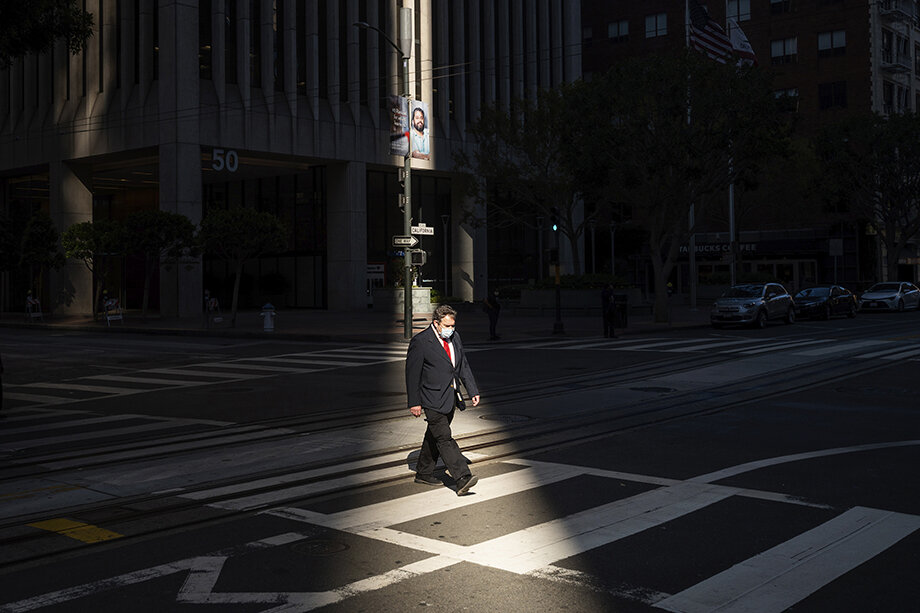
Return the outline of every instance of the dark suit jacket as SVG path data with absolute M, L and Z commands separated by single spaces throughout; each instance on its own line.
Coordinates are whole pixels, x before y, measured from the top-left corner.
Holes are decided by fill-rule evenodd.
M 478 386 L 466 360 L 459 334 L 455 332 L 450 340 L 453 345 L 456 366 L 453 365 L 435 331 L 430 325 L 427 329 L 414 336 L 409 343 L 406 360 L 406 378 L 408 407 L 419 406 L 446 414 L 454 408 L 456 396 L 452 383 L 455 379 L 463 385 L 471 397 L 479 394 Z

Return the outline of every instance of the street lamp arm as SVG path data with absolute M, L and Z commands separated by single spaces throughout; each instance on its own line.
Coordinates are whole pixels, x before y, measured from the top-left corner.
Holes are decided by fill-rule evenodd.
M 353 26 L 362 29 L 369 29 L 376 32 L 402 56 L 403 56 L 402 50 L 400 48 L 384 31 L 363 21 L 358 21 L 353 23 Z

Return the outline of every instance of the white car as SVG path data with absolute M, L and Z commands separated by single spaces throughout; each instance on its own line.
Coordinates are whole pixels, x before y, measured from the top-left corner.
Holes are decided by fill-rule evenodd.
M 872 286 L 860 296 L 860 310 L 878 310 L 901 311 L 920 308 L 920 290 L 914 284 L 907 282 L 882 282 Z

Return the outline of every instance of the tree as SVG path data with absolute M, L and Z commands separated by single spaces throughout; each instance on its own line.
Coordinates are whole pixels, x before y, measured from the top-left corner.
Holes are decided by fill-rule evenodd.
M 62 235 L 61 241 L 66 257 L 82 261 L 92 275 L 95 284 L 92 310 L 94 320 L 95 319 L 102 289 L 108 286 L 111 256 L 122 254 L 126 246 L 126 231 L 124 225 L 114 220 L 102 220 L 94 222 L 83 222 L 70 226 Z
M 582 137 L 573 126 L 584 95 L 582 91 L 585 84 L 564 85 L 538 92 L 535 100 L 516 100 L 507 108 L 499 106 L 482 108 L 479 120 L 473 123 L 469 131 L 474 143 L 470 153 L 461 150 L 454 153 L 458 168 L 466 172 L 471 197 L 487 215 L 490 227 L 498 228 L 521 224 L 532 225 L 537 215 L 549 219 L 556 208 L 559 230 L 570 242 L 576 275 L 581 272 L 578 242 L 591 217 L 583 214 L 583 173 L 586 166 Z M 486 222 L 474 210 L 467 210 L 467 220 L 480 224 Z
M 265 254 L 283 250 L 286 245 L 287 229 L 280 219 L 269 213 L 247 208 L 210 211 L 202 222 L 199 236 L 201 245 L 204 252 L 218 257 L 228 262 L 235 272 L 235 279 L 232 297 L 231 326 L 235 326 L 240 283 L 245 262 Z
M 193 253 L 196 247 L 195 236 L 195 226 L 186 216 L 156 209 L 131 214 L 126 220 L 127 238 L 128 244 L 133 246 L 135 252 L 143 255 L 145 263 L 145 276 L 142 309 L 142 317 L 146 318 L 149 299 L 150 284 L 155 270 L 163 263 L 177 260 L 181 257 Z
M 841 125 L 834 126 L 823 133 L 819 140 L 819 149 L 825 164 L 825 190 L 834 205 L 849 207 L 853 214 L 874 226 L 883 242 L 887 259 L 887 278 L 892 281 L 898 278 L 898 263 L 910 240 L 920 233 L 920 115 L 911 113 L 902 115 L 857 117 Z
M 786 129 L 765 73 L 758 69 L 721 64 L 688 50 L 675 56 L 649 56 L 617 65 L 604 77 L 597 80 L 593 93 L 602 101 L 593 105 L 607 111 L 598 118 L 594 150 L 606 159 L 606 190 L 631 206 L 635 220 L 647 231 L 650 258 L 654 269 L 655 321 L 667 321 L 667 283 L 675 265 L 680 246 L 687 244 L 691 228 L 687 217 L 691 206 L 706 205 L 707 197 L 725 189 L 740 176 L 756 173 L 763 157 L 783 151 Z M 695 217 L 700 218 L 704 213 L 697 207 Z
M 20 265 L 29 267 L 30 277 L 30 286 L 36 290 L 36 299 L 43 300 L 44 273 L 45 269 L 57 269 L 64 265 L 65 259 L 59 248 L 59 234 L 50 218 L 46 213 L 39 211 L 31 217 L 25 228 L 21 242 Z M 37 267 L 37 283 L 35 283 L 35 271 Z
M 50 50 L 57 41 L 62 40 L 74 55 L 85 49 L 86 42 L 93 33 L 93 16 L 81 8 L 76 0 L 29 0 L 0 2 L 0 69 L 9 67 L 13 59 L 32 53 L 38 54 Z

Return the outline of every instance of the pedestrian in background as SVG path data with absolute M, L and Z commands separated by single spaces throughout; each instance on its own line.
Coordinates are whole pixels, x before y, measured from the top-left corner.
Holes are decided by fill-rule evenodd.
M 497 333 L 497 324 L 501 308 L 498 298 L 499 293 L 496 289 L 492 296 L 486 295 L 486 297 L 483 301 L 483 309 L 489 317 L 489 324 L 490 340 L 499 340 L 500 337 Z
M 601 293 L 601 313 L 603 321 L 604 338 L 615 338 L 614 321 L 615 323 L 615 302 L 613 285 L 608 283 Z
M 447 304 L 436 307 L 431 325 L 410 340 L 406 360 L 406 380 L 409 411 L 418 418 L 424 410 L 427 427 L 417 461 L 415 482 L 428 485 L 443 485 L 433 474 L 438 458 L 442 458 L 451 476 L 456 480 L 456 495 L 464 495 L 477 482 L 451 433 L 450 426 L 456 410 L 465 409 L 459 387 L 461 383 L 466 389 L 475 408 L 480 402 L 479 391 L 471 370 L 466 361 L 461 340 L 455 331 L 456 311 Z

